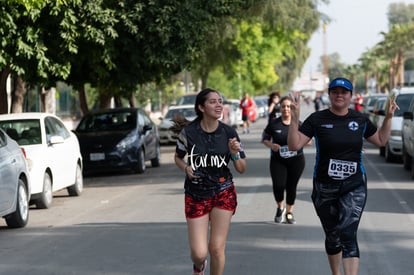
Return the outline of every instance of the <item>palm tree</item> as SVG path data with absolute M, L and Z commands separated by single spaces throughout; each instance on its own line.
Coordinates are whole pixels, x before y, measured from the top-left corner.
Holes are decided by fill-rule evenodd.
M 414 28 L 414 24 L 406 24 L 404 25 L 393 25 L 388 33 L 380 33 L 384 36 L 384 40 L 378 43 L 377 47 L 375 52 L 377 56 L 381 56 L 389 60 L 389 77 L 390 89 L 394 88 L 400 84 L 404 83 L 404 72 L 403 68 L 405 59 L 404 53 L 410 50 L 414 45 L 414 33 L 413 35 Z

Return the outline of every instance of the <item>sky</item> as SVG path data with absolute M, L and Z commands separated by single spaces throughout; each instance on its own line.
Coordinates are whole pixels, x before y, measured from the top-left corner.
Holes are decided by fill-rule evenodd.
M 326 41 L 326 51 L 328 55 L 335 53 L 339 53 L 341 62 L 347 64 L 355 64 L 363 53 L 374 46 L 383 39 L 381 32 L 388 32 L 388 21 L 387 17 L 388 7 L 390 3 L 397 3 L 414 4 L 414 0 L 330 0 L 330 5 L 320 5 L 319 10 L 329 16 L 332 21 L 327 25 L 325 40 L 322 28 L 318 29 L 313 35 L 307 46 L 311 49 L 311 54 L 303 68 L 302 74 L 310 73 L 317 70 L 322 55 L 324 50 L 324 41 Z

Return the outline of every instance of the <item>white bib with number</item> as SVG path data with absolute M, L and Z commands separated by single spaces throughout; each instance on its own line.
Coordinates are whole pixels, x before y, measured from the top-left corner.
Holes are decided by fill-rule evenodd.
M 328 170 L 328 174 L 331 178 L 339 180 L 343 180 L 356 173 L 357 169 L 357 162 L 338 160 L 334 159 L 330 159 L 329 167 Z
M 281 146 L 279 149 L 279 153 L 282 158 L 289 158 L 297 155 L 297 151 L 289 151 L 288 147 L 286 144 L 285 146 Z

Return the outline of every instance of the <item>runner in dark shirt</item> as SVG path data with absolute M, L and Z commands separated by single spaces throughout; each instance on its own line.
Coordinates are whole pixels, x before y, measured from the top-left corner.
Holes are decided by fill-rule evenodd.
M 237 196 L 232 174 L 228 166 L 231 161 L 236 171 L 240 173 L 244 172 L 246 168 L 245 154 L 236 131 L 231 127 L 220 122 L 223 111 L 223 102 L 222 97 L 218 91 L 210 89 L 204 89 L 197 94 L 195 105 L 197 117 L 193 122 L 175 120 L 172 130 L 179 134 L 176 149 L 175 162 L 178 167 L 185 172 L 185 213 L 187 222 L 189 242 L 193 264 L 193 274 L 202 275 L 206 267 L 207 256 L 210 251 L 210 274 L 223 274 L 225 259 L 225 246 L 231 219 L 236 210 L 237 202 Z M 184 159 L 187 154 L 187 160 Z
M 197 179 L 191 179 L 186 176 L 185 183 L 185 193 L 190 196 L 201 199 L 209 198 L 230 187 L 233 183 L 233 176 L 228 166 L 231 160 L 231 158 L 227 143 L 229 139 L 234 138 L 239 139 L 236 130 L 220 121 L 217 129 L 210 133 L 203 130 L 198 119 L 191 123 L 181 132 L 176 151 L 177 156 L 182 159 L 188 153 L 188 157 L 187 164 L 201 177 Z M 245 158 L 244 150 L 239 151 L 241 158 Z
M 376 133 L 377 129 L 373 123 L 365 116 L 354 110 L 350 109 L 346 115 L 340 116 L 336 115 L 328 109 L 311 114 L 308 119 L 304 122 L 300 128 L 301 133 L 309 137 L 315 137 L 315 144 L 317 148 L 317 155 L 314 173 L 314 177 L 323 182 L 328 183 L 336 183 L 340 180 L 346 179 L 351 180 L 355 178 L 360 178 L 365 173 L 362 161 L 362 151 L 363 139 L 371 136 Z
M 297 186 L 305 166 L 305 160 L 302 147 L 299 151 L 289 151 L 287 144 L 287 140 L 289 125 L 291 120 L 290 107 L 292 102 L 290 97 L 283 97 L 280 101 L 281 116 L 277 118 L 269 118 L 269 122 L 264 130 L 262 137 L 262 141 L 264 145 L 271 149 L 270 154 L 271 155 L 269 167 L 272 180 L 273 193 L 277 206 L 276 213 L 274 220 L 277 224 L 285 221 L 289 224 L 296 223 L 293 213 L 293 209 L 296 197 Z M 284 194 L 286 190 L 286 208 L 284 205 Z
M 325 249 L 327 253 L 332 274 L 341 274 L 341 262 L 343 266 L 345 275 L 358 275 L 359 261 L 359 252 L 357 240 L 357 232 L 361 216 L 366 203 L 367 191 L 367 184 L 365 171 L 362 162 L 362 147 L 364 138 L 375 145 L 384 146 L 389 138 L 391 125 L 391 118 L 398 107 L 393 99 L 389 100 L 387 112 L 382 125 L 378 130 L 363 114 L 348 108 L 352 98 L 353 84 L 346 78 L 335 78 L 329 85 L 328 91 L 331 104 L 329 109 L 313 113 L 299 126 L 299 96 L 295 96 L 296 103 L 291 105 L 292 117 L 288 137 L 288 145 L 290 150 L 297 150 L 304 146 L 312 137 L 315 141 L 316 155 L 313 182 L 312 200 L 316 211 L 319 217 L 325 233 Z

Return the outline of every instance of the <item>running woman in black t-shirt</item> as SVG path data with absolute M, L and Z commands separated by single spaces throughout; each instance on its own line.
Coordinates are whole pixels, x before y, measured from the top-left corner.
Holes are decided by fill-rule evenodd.
M 210 89 L 204 89 L 196 96 L 195 109 L 198 118 L 188 124 L 187 121 L 176 121 L 172 129 L 179 134 L 175 156 L 175 164 L 186 173 L 185 184 L 185 213 L 187 222 L 189 242 L 193 264 L 193 274 L 204 274 L 208 252 L 211 260 L 210 266 L 212 274 L 223 274 L 225 259 L 225 246 L 231 218 L 235 212 L 237 204 L 237 196 L 233 181 L 233 176 L 228 166 L 231 160 L 236 171 L 243 173 L 246 168 L 245 154 L 236 130 L 220 121 L 223 111 L 222 97 L 218 91 Z M 187 160 L 183 159 L 187 154 Z
M 315 138 L 316 156 L 314 171 L 312 199 L 316 212 L 319 217 L 325 233 L 325 248 L 327 253 L 332 274 L 341 274 L 341 262 L 343 266 L 345 275 L 358 274 L 359 260 L 359 251 L 357 241 L 357 231 L 362 213 L 365 206 L 367 194 L 367 186 L 365 170 L 362 161 L 362 147 L 364 138 L 375 145 L 384 146 L 389 138 L 391 125 L 391 118 L 398 107 L 394 100 L 389 100 L 388 109 L 382 125 L 378 130 L 367 117 L 356 111 L 348 108 L 352 98 L 353 84 L 346 78 L 336 78 L 329 85 L 328 91 L 331 104 L 331 108 L 311 114 L 299 127 L 299 97 L 294 96 L 297 103 L 291 105 L 292 117 L 288 137 L 288 145 L 290 150 L 297 150 L 303 147 L 310 139 Z
M 287 224 L 292 224 L 296 223 L 293 213 L 293 209 L 296 197 L 297 186 L 305 166 L 305 160 L 302 149 L 295 151 L 288 150 L 287 141 L 288 131 L 291 119 L 290 106 L 293 100 L 289 97 L 284 97 L 279 102 L 280 106 L 281 116 L 277 118 L 276 117 L 270 118 L 262 136 L 262 141 L 265 146 L 271 149 L 270 154 L 270 163 L 269 167 L 272 180 L 273 194 L 277 205 L 276 214 L 274 220 L 277 224 L 285 220 Z M 284 195 L 286 189 L 286 208 L 284 205 Z

